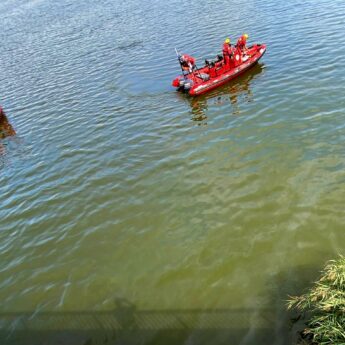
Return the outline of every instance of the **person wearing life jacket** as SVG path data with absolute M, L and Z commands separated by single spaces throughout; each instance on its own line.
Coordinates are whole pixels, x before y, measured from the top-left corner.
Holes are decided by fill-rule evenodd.
M 234 62 L 235 66 L 237 66 L 248 59 L 248 57 L 246 54 L 248 50 L 246 46 L 246 43 L 248 38 L 248 34 L 243 34 L 238 40 L 236 46 L 234 54 Z
M 186 54 L 184 54 L 180 56 L 179 59 L 181 66 L 184 71 L 189 71 L 187 72 L 192 73 L 195 68 L 195 62 L 196 62 L 195 58 Z
M 246 44 L 248 38 L 248 34 L 243 34 L 238 40 L 236 46 L 244 53 L 246 53 L 247 49 Z
M 230 39 L 228 38 L 226 38 L 223 44 L 222 52 L 223 54 L 224 61 L 226 65 L 229 65 L 233 54 L 233 49 L 231 45 Z

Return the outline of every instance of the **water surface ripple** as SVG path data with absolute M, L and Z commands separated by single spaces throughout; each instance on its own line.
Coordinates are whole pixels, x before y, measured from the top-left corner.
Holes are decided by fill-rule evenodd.
M 78 343 L 103 343 L 106 331 L 114 330 L 108 338 L 124 344 L 127 329 L 142 343 L 235 344 L 288 344 L 294 335 L 289 329 L 284 303 L 289 294 L 300 293 L 318 273 L 324 261 L 342 252 L 345 244 L 344 230 L 345 162 L 343 143 L 345 136 L 344 66 L 345 40 L 342 31 L 345 16 L 345 3 L 341 1 L 276 1 L 250 0 L 246 2 L 209 0 L 125 2 L 101 1 L 3 0 L 0 5 L 1 21 L 0 102 L 17 134 L 13 136 L 0 135 L 0 343 L 22 344 L 34 335 L 43 340 L 54 330 L 79 331 Z M 174 47 L 198 57 L 198 64 L 220 52 L 222 40 L 228 35 L 234 41 L 243 32 L 249 32 L 251 42 L 265 42 L 269 47 L 261 63 L 236 80 L 204 96 L 192 99 L 176 93 L 169 84 L 178 72 Z

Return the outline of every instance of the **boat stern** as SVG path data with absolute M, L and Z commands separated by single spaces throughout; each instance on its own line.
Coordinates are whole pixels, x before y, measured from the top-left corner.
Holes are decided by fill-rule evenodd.
M 194 83 L 193 80 L 189 79 L 188 78 L 183 76 L 178 76 L 180 77 L 176 77 L 172 82 L 172 86 L 176 88 L 180 91 L 187 92 L 192 88 Z

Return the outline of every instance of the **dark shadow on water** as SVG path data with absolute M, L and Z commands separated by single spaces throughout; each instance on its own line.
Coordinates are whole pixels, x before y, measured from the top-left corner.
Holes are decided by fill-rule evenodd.
M 226 84 L 203 95 L 192 97 L 182 94 L 178 94 L 188 102 L 191 109 L 190 111 L 192 120 L 200 123 L 207 124 L 207 111 L 210 106 L 220 106 L 227 103 L 230 103 L 232 107 L 232 112 L 234 115 L 238 115 L 242 112 L 240 111 L 242 99 L 239 102 L 239 98 L 243 96 L 244 102 L 253 102 L 253 94 L 250 87 L 251 82 L 259 75 L 261 74 L 264 69 L 264 64 L 258 63 L 242 75 Z
M 110 311 L 51 312 L 33 313 L 0 313 L 0 344 L 5 345 L 72 345 L 112 344 L 117 345 L 145 345 L 202 344 L 213 345 L 228 344 L 240 345 L 294 344 L 296 337 L 297 328 L 290 319 L 297 316 L 287 312 L 285 306 L 288 295 L 302 293 L 318 275 L 319 268 L 305 267 L 299 267 L 276 275 L 268 284 L 265 293 L 269 296 L 262 305 L 268 305 L 269 309 L 260 309 L 260 303 L 255 303 L 251 309 L 204 309 L 140 310 L 129 301 L 119 298 L 115 299 L 114 309 Z M 252 288 L 255 289 L 255 281 Z
M 205 310 L 149 310 L 141 311 L 127 301 L 123 301 L 119 307 L 110 312 L 78 312 L 46 313 L 37 314 L 33 316 L 29 313 L 5 313 L 0 316 L 1 331 L 0 336 L 1 344 L 16 344 L 20 345 L 43 344 L 73 344 L 77 345 L 106 344 L 229 344 L 239 344 L 246 338 L 246 344 L 266 344 L 271 339 L 272 331 L 270 324 L 274 315 L 271 310 L 261 310 L 259 316 L 257 310 L 229 310 L 225 309 Z
M 287 310 L 287 302 L 291 296 L 298 296 L 306 292 L 318 278 L 324 262 L 322 262 L 319 267 L 315 262 L 315 266 L 305 265 L 304 266 L 292 267 L 285 271 L 280 272 L 272 276 L 270 280 L 267 282 L 266 291 L 269 297 L 269 304 L 275 312 L 275 326 L 272 330 L 271 336 L 275 341 L 270 343 L 286 345 L 285 344 L 293 345 L 297 344 L 300 339 L 300 332 L 306 327 L 304 315 L 294 310 L 290 311 Z M 333 256 L 324 254 L 322 257 L 325 257 L 330 260 Z
M 142 48 L 143 46 L 143 40 L 137 40 L 132 42 L 120 45 L 119 45 L 117 49 L 125 51 L 130 50 L 134 48 L 138 49 L 139 47 Z

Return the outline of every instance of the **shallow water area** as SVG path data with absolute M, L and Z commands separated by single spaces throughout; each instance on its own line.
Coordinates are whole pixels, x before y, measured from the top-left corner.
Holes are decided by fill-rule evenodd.
M 139 2 L 48 0 L 5 0 L 0 3 L 2 52 L 0 60 L 0 103 L 5 109 L 9 125 L 0 129 L 0 344 L 46 343 L 103 344 L 290 344 L 295 336 L 284 304 L 289 295 L 302 293 L 317 276 L 325 261 L 343 253 L 345 213 L 343 208 L 345 178 L 343 140 L 345 136 L 344 68 L 341 59 L 345 52 L 344 38 L 341 32 L 345 11 L 344 2 L 308 1 L 249 1 L 242 3 L 233 1 Z M 169 85 L 179 71 L 173 47 L 196 57 L 199 64 L 220 52 L 223 39 L 228 36 L 234 41 L 242 32 L 249 32 L 249 42 L 265 42 L 268 49 L 260 63 L 237 79 L 207 94 L 194 98 L 178 93 Z

